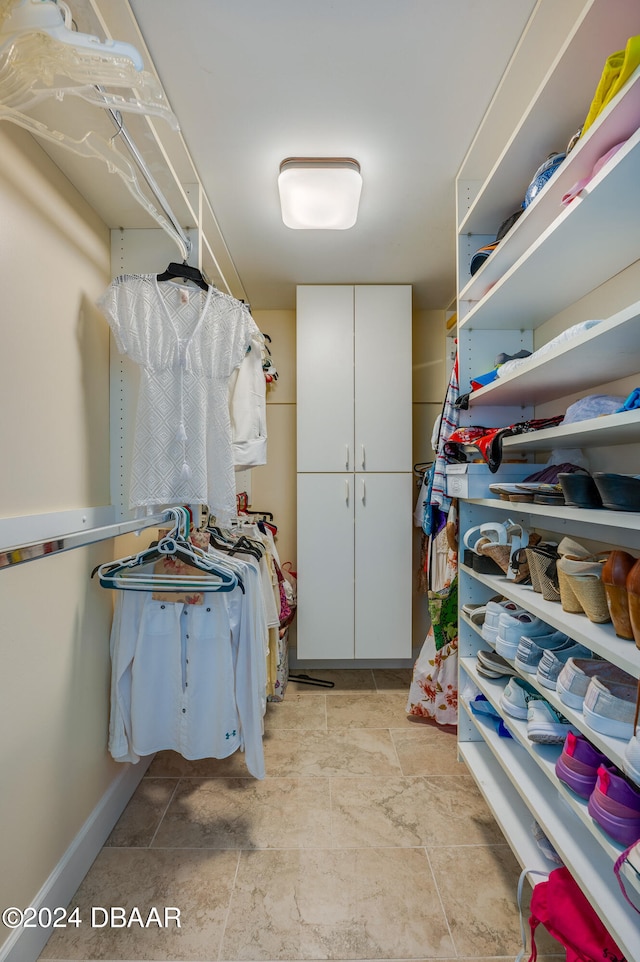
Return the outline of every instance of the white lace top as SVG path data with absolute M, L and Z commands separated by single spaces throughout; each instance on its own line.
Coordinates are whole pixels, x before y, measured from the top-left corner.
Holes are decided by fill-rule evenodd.
M 118 350 L 142 367 L 136 421 L 130 492 L 130 508 L 205 502 L 220 521 L 237 513 L 228 392 L 229 377 L 241 363 L 253 337 L 263 338 L 245 305 L 210 286 L 207 292 L 172 282 L 158 282 L 155 275 L 122 275 L 113 281 L 98 303 L 113 330 Z

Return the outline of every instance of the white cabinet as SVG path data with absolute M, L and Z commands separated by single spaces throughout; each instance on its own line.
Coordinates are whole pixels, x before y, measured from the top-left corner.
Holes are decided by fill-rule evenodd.
M 355 286 L 299 286 L 297 294 L 297 357 L 298 579 L 297 656 L 302 660 L 406 659 L 411 657 L 412 520 L 411 429 L 411 289 L 406 286 Z
M 575 67 L 588 61 L 600 63 L 638 31 L 637 3 L 621 0 L 614 10 L 607 0 L 592 0 L 585 8 L 515 133 L 481 181 L 471 150 L 458 179 L 458 301 L 461 392 L 468 389 L 469 375 L 489 370 L 498 351 L 534 350 L 574 323 L 595 317 L 604 318 L 599 325 L 556 347 L 541 360 L 472 394 L 462 423 L 501 426 L 532 415 L 564 412 L 567 398 L 595 393 L 625 393 L 640 377 L 640 304 L 637 300 L 637 262 L 640 257 L 640 235 L 631 210 L 637 198 L 638 126 L 640 91 L 639 70 L 597 120 L 495 252 L 472 279 L 468 273 L 469 250 L 481 236 L 495 233 L 516 195 L 505 201 L 504 183 L 515 185 L 523 156 L 536 157 L 551 103 L 557 104 L 552 123 L 563 115 L 567 70 L 574 85 L 584 83 L 582 112 L 585 116 L 596 84 Z M 586 802 L 568 790 L 555 776 L 555 760 L 562 746 L 537 746 L 527 739 L 526 723 L 507 718 L 513 740 L 501 739 L 487 721 L 473 714 L 460 698 L 459 751 L 477 781 L 522 866 L 548 872 L 553 868 L 534 843 L 530 825 L 536 819 L 629 960 L 638 956 L 639 915 L 623 900 L 612 867 L 622 847 L 603 833 L 588 813 Z M 566 535 L 599 547 L 621 547 L 640 557 L 640 514 L 516 503 L 485 499 L 460 503 L 460 533 L 481 522 L 510 519 L 557 541 Z M 550 451 L 580 447 L 591 460 L 591 468 L 637 473 L 640 469 L 640 417 L 633 411 L 505 439 L 502 455 L 525 453 L 544 462 Z M 485 601 L 496 594 L 504 595 L 637 678 L 640 674 L 640 652 L 633 643 L 616 637 L 612 624 L 595 625 L 584 615 L 567 614 L 559 603 L 547 602 L 529 586 L 515 585 L 504 578 L 483 575 L 460 565 L 460 603 Z M 460 693 L 473 681 L 499 713 L 505 679 L 491 681 L 476 673 L 476 651 L 486 646 L 477 627 L 459 611 Z M 583 715 L 564 706 L 553 691 L 539 687 L 534 675 L 526 678 L 617 766 L 623 767 L 624 740 L 598 734 L 587 725 Z M 626 142 L 574 203 L 564 208 L 559 200 L 570 185 L 589 174 L 597 158 L 621 140 Z M 570 114 L 564 118 L 569 132 L 575 118 Z M 608 237 L 606 254 L 600 241 Z
M 411 471 L 411 287 L 404 286 L 301 286 L 297 291 L 297 471 Z

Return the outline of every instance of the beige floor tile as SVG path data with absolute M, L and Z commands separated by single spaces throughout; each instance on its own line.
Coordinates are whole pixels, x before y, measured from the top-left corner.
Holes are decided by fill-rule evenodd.
M 463 958 L 502 956 L 514 958 L 522 947 L 519 917 L 516 894 L 520 868 L 508 845 L 499 845 L 464 847 L 438 847 L 429 849 L 428 854 L 459 956 Z M 555 954 L 558 944 L 539 926 L 540 936 L 536 938 L 539 953 Z M 528 904 L 530 889 L 525 885 L 526 896 L 523 902 L 524 919 L 528 919 Z
M 225 960 L 244 960 L 381 959 L 451 958 L 455 953 L 424 850 L 420 849 L 353 850 L 352 851 L 256 852 L 242 853 L 220 957 Z
M 413 668 L 401 668 L 399 669 L 373 669 L 373 675 L 377 691 L 396 690 L 402 690 L 405 694 L 405 699 L 408 695 L 413 673 Z
M 144 847 L 150 844 L 178 783 L 178 779 L 158 778 L 142 778 L 135 792 L 116 825 L 105 843 L 106 847 Z
M 455 733 L 441 730 L 431 725 L 408 723 L 407 728 L 395 728 L 390 731 L 397 752 L 403 775 L 427 775 L 466 774 L 468 770 L 465 764 L 457 761 L 457 741 Z
M 404 724 L 409 724 L 406 720 L 406 692 L 338 693 L 327 699 L 327 721 L 329 729 L 348 728 L 400 728 Z
M 334 848 L 394 846 L 398 847 L 490 843 L 504 843 L 504 838 L 471 777 L 463 776 L 414 777 L 398 776 L 392 777 L 331 779 L 332 835 Z
M 287 692 L 284 700 L 279 703 L 268 703 L 265 718 L 265 730 L 282 729 L 318 729 L 327 730 L 326 697 L 324 693 L 313 698 L 309 698 L 305 693 Z
M 217 960 L 239 856 L 237 852 L 197 851 L 156 851 L 149 849 L 102 849 L 71 903 L 72 907 L 78 906 L 83 923 L 80 927 L 56 930 L 41 955 L 41 960 L 171 960 L 206 962 Z M 174 907 L 180 910 L 180 928 L 171 921 L 167 928 L 155 925 L 145 928 L 135 924 L 130 927 L 91 927 L 91 907 L 125 907 L 128 913 L 136 906 L 144 920 L 154 906 L 164 921 L 164 907 Z M 98 922 L 103 920 L 103 914 L 97 913 Z
M 156 755 L 147 772 L 147 777 L 204 777 L 208 778 L 223 777 L 252 777 L 246 767 L 244 752 L 238 751 L 224 759 L 207 758 L 195 760 L 185 759 L 175 751 L 162 751 Z
M 400 774 L 396 753 L 388 730 L 347 729 L 339 731 L 315 731 L 277 730 L 266 732 L 264 740 L 267 776 L 368 775 Z
M 285 695 L 285 701 L 291 692 L 296 692 L 310 694 L 324 694 L 343 691 L 375 690 L 375 684 L 372 669 L 317 669 L 291 668 L 291 675 L 306 675 L 313 679 L 319 679 L 333 682 L 335 687 L 331 689 L 311 685 L 289 679 Z
M 187 779 L 181 781 L 153 842 L 153 847 L 168 848 L 263 849 L 268 848 L 330 848 L 330 803 L 328 779 L 271 778 L 260 781 L 253 779 Z

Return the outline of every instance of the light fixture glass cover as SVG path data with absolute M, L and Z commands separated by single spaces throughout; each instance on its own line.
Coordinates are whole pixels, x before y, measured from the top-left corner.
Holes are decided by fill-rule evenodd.
M 326 229 L 341 230 L 353 227 L 356 222 L 362 185 L 362 180 L 359 163 L 351 158 L 287 158 L 281 162 L 278 180 L 283 223 L 291 229 Z

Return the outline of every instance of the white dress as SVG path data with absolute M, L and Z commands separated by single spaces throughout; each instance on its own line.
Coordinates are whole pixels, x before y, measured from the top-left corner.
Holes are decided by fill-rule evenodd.
M 98 302 L 110 325 L 119 350 L 142 368 L 136 421 L 129 502 L 131 508 L 163 506 L 168 504 L 205 503 L 221 522 L 236 514 L 236 497 L 229 404 L 229 380 L 242 361 L 253 339 L 263 339 L 245 304 L 211 287 L 206 291 L 169 282 L 158 282 L 156 275 L 123 275 L 115 279 Z

